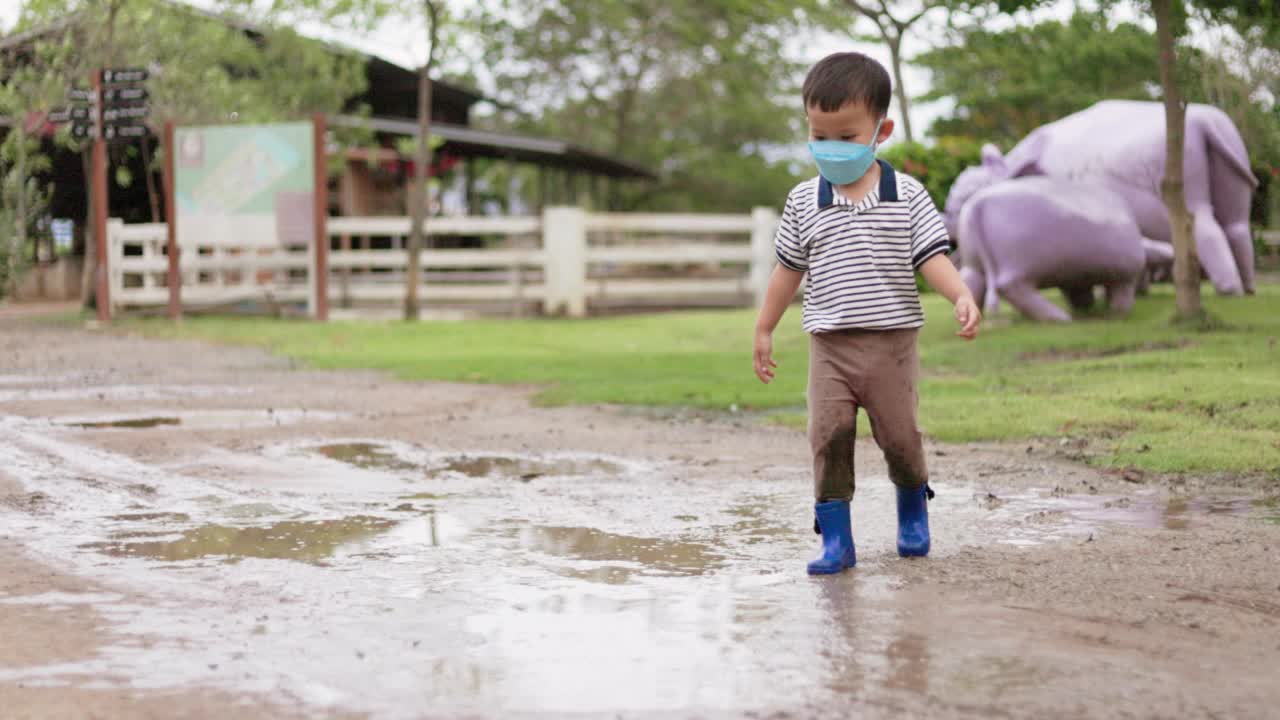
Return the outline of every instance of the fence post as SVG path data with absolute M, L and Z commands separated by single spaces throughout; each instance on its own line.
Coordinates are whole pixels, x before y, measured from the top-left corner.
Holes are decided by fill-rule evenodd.
M 750 268 L 750 281 L 756 307 L 763 305 L 775 259 L 774 238 L 778 222 L 778 215 L 772 207 L 757 207 L 752 210 L 753 227 L 751 237 L 752 258 Z
M 564 313 L 570 317 L 584 317 L 586 313 L 587 245 L 586 226 L 586 213 L 579 207 L 546 207 L 543 212 L 543 246 L 545 258 L 545 285 L 546 295 L 545 312 L 552 314 Z

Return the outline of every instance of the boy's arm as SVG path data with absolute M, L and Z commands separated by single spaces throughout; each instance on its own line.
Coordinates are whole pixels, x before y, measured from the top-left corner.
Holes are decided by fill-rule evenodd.
M 981 314 L 972 295 L 952 263 L 945 255 L 937 254 L 925 261 L 919 268 L 922 275 L 930 286 L 949 300 L 955 307 L 955 317 L 962 327 L 956 334 L 970 340 L 977 336 L 981 318 Z
M 773 368 L 778 367 L 772 358 L 772 334 L 794 297 L 805 274 L 779 265 L 773 270 L 765 299 L 759 313 L 755 331 L 754 352 L 754 369 L 757 376 L 762 382 L 768 384 L 774 376 Z

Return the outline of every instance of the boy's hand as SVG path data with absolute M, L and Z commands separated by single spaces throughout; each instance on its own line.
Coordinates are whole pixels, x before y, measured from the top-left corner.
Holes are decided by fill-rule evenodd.
M 762 383 L 768 384 L 774 377 L 773 368 L 778 367 L 772 358 L 772 333 L 757 331 L 755 336 L 754 347 L 754 369 L 755 373 Z
M 956 334 L 971 341 L 978 335 L 981 319 L 981 314 L 972 296 L 966 294 L 957 299 L 955 306 L 955 316 L 957 321 L 962 327 Z

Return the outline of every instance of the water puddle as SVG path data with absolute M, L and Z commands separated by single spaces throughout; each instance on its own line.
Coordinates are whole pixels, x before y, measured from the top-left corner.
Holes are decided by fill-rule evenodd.
M 623 473 L 624 468 L 616 463 L 598 459 L 542 459 L 489 455 L 463 455 L 447 459 L 442 466 L 432 469 L 432 474 L 456 474 L 474 478 L 505 477 L 519 479 L 526 482 L 545 476 L 561 477 L 568 476 L 615 475 Z
M 122 414 L 56 418 L 52 421 L 57 425 L 84 430 L 145 430 L 167 427 L 179 427 L 198 430 L 235 429 L 291 425 L 309 421 L 316 422 L 328 421 L 341 418 L 340 414 L 292 409 L 267 409 L 263 410 L 216 410 L 181 412 L 168 412 L 160 414 Z
M 1163 526 L 1169 529 L 1187 529 L 1197 518 L 1209 515 L 1222 515 L 1242 517 L 1257 516 L 1272 522 L 1280 522 L 1280 498 L 1256 499 L 1240 497 L 1232 498 L 1217 498 L 1195 497 L 1196 498 L 1172 498 L 1165 507 L 1163 514 Z
M 395 471 L 415 470 L 418 466 L 397 456 L 386 446 L 373 443 L 341 443 L 321 446 L 314 450 L 320 454 L 328 458 L 349 464 L 362 469 L 377 469 Z
M 779 523 L 780 510 L 786 507 L 785 501 L 763 497 L 750 504 L 737 505 L 727 510 L 728 514 L 737 519 L 727 529 L 726 534 L 740 539 L 746 544 L 753 544 L 776 541 L 782 536 L 793 536 L 797 529 Z
M 108 519 L 117 521 L 128 522 L 151 522 L 158 521 L 181 522 L 190 522 L 190 516 L 184 513 L 164 512 L 139 512 L 137 513 L 126 513 L 109 516 Z
M 724 566 L 725 558 L 704 544 L 614 534 L 590 528 L 532 526 L 518 530 L 518 538 L 525 549 L 578 561 L 608 564 L 604 566 L 571 568 L 566 574 L 584 579 L 615 584 L 625 583 L 635 574 L 686 576 L 700 575 Z
M 977 498 L 980 505 L 995 512 L 1021 515 L 1030 524 L 1063 523 L 1068 530 L 1099 524 L 1126 525 L 1153 529 L 1186 530 L 1207 522 L 1210 517 L 1258 518 L 1271 522 L 1280 522 L 1280 498 L 1267 498 L 1207 496 L 1159 498 L 1151 494 L 1122 497 L 1110 496 L 1015 494 L 998 497 L 987 494 Z
M 79 422 L 71 422 L 63 423 L 68 426 L 83 429 L 148 429 L 163 426 L 175 426 L 181 424 L 181 419 L 176 417 L 146 417 L 130 419 L 101 421 Z
M 624 474 L 625 469 L 621 464 L 598 458 L 514 456 L 491 454 L 463 454 L 434 459 L 412 459 L 390 445 L 368 442 L 326 444 L 313 449 L 321 455 L 362 469 L 398 472 L 421 471 L 431 478 L 443 479 L 453 477 L 478 478 L 507 478 L 529 482 L 540 477 L 575 477 Z
M 331 556 L 340 545 L 369 538 L 389 530 L 396 525 L 395 521 L 374 517 L 356 516 L 337 520 L 285 521 L 265 527 L 239 527 L 211 524 L 185 531 L 178 539 L 168 541 L 91 543 L 83 546 L 116 557 L 146 558 L 173 562 L 213 557 L 235 560 L 246 558 L 281 559 L 318 563 Z

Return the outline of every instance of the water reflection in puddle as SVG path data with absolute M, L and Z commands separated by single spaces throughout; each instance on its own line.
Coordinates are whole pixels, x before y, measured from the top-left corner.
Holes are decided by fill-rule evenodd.
M 624 474 L 625 469 L 621 464 L 598 458 L 551 458 L 489 454 L 464 454 L 429 460 L 410 459 L 390 445 L 367 442 L 353 442 L 321 445 L 313 450 L 323 456 L 361 469 L 382 470 L 397 472 L 419 470 L 431 478 L 445 478 L 461 476 L 468 478 L 502 478 L 528 482 L 541 477 L 574 477 L 608 475 L 613 476 Z
M 179 538 L 171 541 L 90 543 L 84 546 L 112 556 L 146 558 L 169 561 L 180 561 L 211 557 L 223 557 L 229 560 L 246 558 L 283 559 L 316 563 L 330 556 L 343 544 L 368 538 L 391 529 L 397 523 L 383 518 L 358 516 L 334 520 L 284 521 L 265 527 L 237 527 L 211 524 L 185 531 Z
M 180 427 L 184 429 L 229 429 L 291 425 L 307 421 L 324 421 L 336 419 L 342 416 L 334 413 L 291 409 L 267 409 L 263 410 L 212 410 L 169 412 L 152 415 L 133 414 L 123 415 L 119 414 L 54 418 L 53 424 L 83 430 L 145 430 L 170 427 Z
M 470 456 L 464 455 L 448 459 L 442 466 L 431 469 L 432 474 L 454 473 L 474 478 L 504 477 L 528 481 L 545 476 L 570 476 L 617 475 L 624 471 L 619 464 L 597 459 L 543 459 L 484 455 Z
M 411 470 L 417 468 L 415 464 L 398 457 L 388 447 L 372 443 L 339 443 L 320 446 L 315 450 L 325 457 L 352 465 L 362 469 L 380 469 L 396 471 Z
M 998 497 L 988 492 L 974 495 L 978 505 L 990 512 L 989 517 L 1007 520 L 999 523 L 998 539 L 1015 544 L 1035 544 L 1058 537 L 1064 533 L 1085 531 L 1100 525 L 1125 525 L 1151 529 L 1188 530 L 1207 522 L 1212 517 L 1258 518 L 1270 522 L 1280 522 L 1280 498 L 1259 499 L 1239 496 L 1177 496 L 1163 498 L 1152 492 L 1130 496 L 1062 495 L 1031 493 L 1012 493 Z
M 109 516 L 109 519 L 117 521 L 128 522 L 167 521 L 176 522 L 190 522 L 190 516 L 184 513 L 166 512 L 138 512 L 134 513 L 127 513 Z
M 66 422 L 67 426 L 83 429 L 148 429 L 163 426 L 175 426 L 181 424 L 181 419 L 176 417 L 146 417 L 129 419 L 100 421 L 78 422 Z
M 602 567 L 580 567 L 564 570 L 563 574 L 590 580 L 615 584 L 626 583 L 635 573 L 682 576 L 700 575 L 724 567 L 725 557 L 706 544 L 616 534 L 590 528 L 530 526 L 517 531 L 517 536 L 524 549 L 586 563 L 608 563 Z

